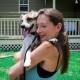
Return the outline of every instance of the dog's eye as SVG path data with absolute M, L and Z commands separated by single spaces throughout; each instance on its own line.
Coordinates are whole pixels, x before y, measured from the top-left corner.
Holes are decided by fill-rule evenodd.
M 27 20 L 27 21 L 31 21 L 33 19 L 28 17 Z

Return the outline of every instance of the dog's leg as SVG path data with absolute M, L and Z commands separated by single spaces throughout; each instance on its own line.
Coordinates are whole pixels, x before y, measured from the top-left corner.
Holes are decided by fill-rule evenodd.
M 29 67 L 31 65 L 31 61 L 30 57 L 31 49 L 29 49 L 26 54 L 26 58 L 24 63 L 24 67 Z

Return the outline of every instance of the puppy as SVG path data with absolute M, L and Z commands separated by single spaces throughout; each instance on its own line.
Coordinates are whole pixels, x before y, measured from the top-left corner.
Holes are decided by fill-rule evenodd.
M 20 59 L 26 58 L 25 59 L 24 63 L 24 67 L 29 67 L 31 65 L 30 54 L 31 50 L 31 46 L 37 43 L 37 39 L 36 30 L 36 20 L 38 13 L 36 11 L 32 11 L 28 13 L 23 15 L 23 13 L 20 17 L 20 22 L 21 20 L 20 26 L 23 30 L 24 41 L 23 42 L 22 47 L 20 51 L 18 53 L 20 57 Z M 17 56 L 18 56 L 18 55 L 17 54 Z M 25 56 L 26 56 L 27 57 L 25 57 Z
M 20 17 L 21 24 L 20 25 L 21 28 L 25 30 L 24 31 L 30 32 L 28 31 L 33 32 L 35 32 L 36 28 L 36 18 L 38 14 L 38 12 L 32 11 L 24 15 L 22 14 Z M 24 35 L 24 37 L 25 37 L 25 36 Z

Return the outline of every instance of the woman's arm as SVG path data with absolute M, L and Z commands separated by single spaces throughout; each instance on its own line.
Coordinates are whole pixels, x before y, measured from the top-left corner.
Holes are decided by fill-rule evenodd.
M 26 72 L 27 71 L 39 63 L 46 60 L 46 56 L 47 58 L 49 51 L 50 53 L 50 48 L 51 44 L 48 42 L 46 41 L 44 42 L 34 50 L 31 52 L 31 66 L 28 68 L 26 68 Z M 21 60 L 13 66 L 10 68 L 8 73 L 10 78 L 10 80 L 13 80 L 18 76 L 23 73 L 23 68 L 24 60 L 23 59 Z

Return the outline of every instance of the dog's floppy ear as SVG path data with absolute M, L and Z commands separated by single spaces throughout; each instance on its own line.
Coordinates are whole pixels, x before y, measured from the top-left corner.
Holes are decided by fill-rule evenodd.
M 31 10 L 31 16 L 29 17 L 34 18 L 36 18 L 38 16 L 38 12 L 37 12 L 33 10 Z
M 34 11 L 33 13 L 34 17 L 37 17 L 38 16 L 38 12 Z
M 22 20 L 23 14 L 21 14 L 20 19 L 21 20 Z
M 31 10 L 31 12 L 34 12 L 34 10 Z

